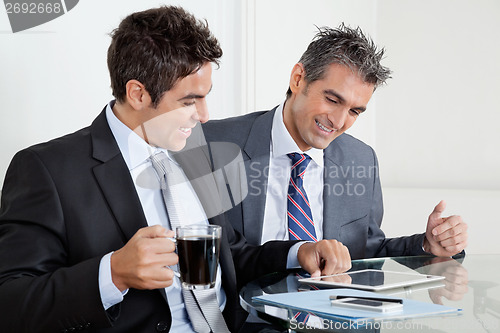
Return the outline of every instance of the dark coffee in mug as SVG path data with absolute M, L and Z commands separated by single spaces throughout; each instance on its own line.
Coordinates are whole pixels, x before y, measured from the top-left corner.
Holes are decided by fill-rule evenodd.
M 215 238 L 208 235 L 190 235 L 177 237 L 177 250 L 179 258 L 179 269 L 183 286 L 198 286 L 214 287 L 217 273 L 218 261 L 218 255 L 220 248 L 220 238 Z

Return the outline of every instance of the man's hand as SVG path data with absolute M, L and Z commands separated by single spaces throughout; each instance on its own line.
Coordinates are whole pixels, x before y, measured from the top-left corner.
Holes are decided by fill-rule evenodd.
M 166 266 L 174 265 L 178 263 L 178 257 L 175 252 L 175 243 L 166 237 L 174 237 L 174 232 L 161 226 L 157 225 L 138 230 L 134 236 L 128 241 L 126 245 L 112 254 L 111 259 L 111 270 L 113 283 L 121 291 L 131 288 L 140 289 L 155 289 L 164 288 L 170 286 L 173 282 L 174 272 Z
M 297 256 L 298 260 L 303 269 L 310 273 L 312 277 L 323 275 L 329 275 L 344 272 L 351 268 L 351 258 L 348 250 L 346 246 L 336 240 L 322 240 L 316 243 L 310 242 L 300 245 Z
M 456 215 L 443 218 L 440 216 L 446 207 L 446 204 L 442 199 L 429 216 L 426 232 L 426 236 L 424 240 L 424 250 L 437 256 L 452 256 L 462 251 L 467 246 L 467 224 L 463 221 L 461 217 Z

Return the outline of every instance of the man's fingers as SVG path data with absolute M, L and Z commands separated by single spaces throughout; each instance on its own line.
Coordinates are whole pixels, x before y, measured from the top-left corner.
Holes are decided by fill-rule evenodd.
M 149 289 L 147 290 L 165 288 L 172 285 L 175 274 L 170 268 L 163 266 L 158 266 L 153 269 L 145 270 L 138 271 L 135 282 L 133 287 L 137 289 Z
M 322 270 L 322 275 L 329 275 L 338 273 L 342 273 L 350 269 L 351 265 L 351 260 L 348 249 L 340 242 L 332 240 L 325 244 L 325 252 L 322 257 L 325 261 L 325 264 Z
M 159 238 L 173 237 L 174 235 L 173 231 L 167 229 L 160 225 L 155 225 L 153 226 L 145 227 L 138 230 L 136 234 L 137 237 L 146 238 L 156 238 L 161 237 Z
M 459 244 L 464 243 L 467 241 L 468 236 L 466 232 L 462 232 L 458 234 L 452 233 L 450 233 L 449 237 L 445 232 L 445 236 L 441 237 L 441 235 L 439 238 L 443 238 L 443 240 L 438 240 L 440 245 L 445 248 L 447 247 L 454 246 Z
M 451 253 L 451 255 L 455 255 L 455 254 L 459 253 L 465 249 L 467 245 L 467 242 L 462 242 L 452 246 L 448 246 L 444 248 L 447 252 Z
M 178 259 L 178 255 L 174 252 L 170 253 L 169 253 L 158 255 L 156 257 L 156 264 L 160 267 L 177 265 L 179 261 Z
M 313 276 L 328 275 L 345 272 L 351 267 L 351 260 L 348 249 L 341 243 L 335 240 L 322 240 L 316 243 L 307 243 L 302 245 L 299 249 L 298 256 L 300 265 Z
M 442 240 L 453 236 L 453 235 L 462 233 L 467 230 L 467 225 L 465 224 L 460 216 L 455 215 L 444 219 L 442 223 L 435 227 L 432 231 L 433 236 L 438 237 L 437 240 Z
M 311 273 L 311 277 L 317 277 L 321 276 L 321 271 L 318 269 L 316 270 L 315 271 Z
M 428 251 L 437 256 L 452 256 L 462 251 L 466 247 L 468 236 L 467 231 L 468 225 L 462 220 L 461 216 L 456 215 L 444 218 L 440 218 L 442 210 L 445 206 L 443 201 L 441 201 L 430 216 L 429 219 L 426 232 L 426 238 L 423 245 L 426 246 Z
M 465 228 L 457 228 L 455 229 L 451 229 L 437 236 L 434 236 L 434 239 L 439 242 L 440 242 L 442 247 L 450 246 L 461 242 L 465 242 L 467 240 L 468 236 L 467 229 Z
M 346 273 L 340 273 L 340 274 L 329 276 L 322 279 L 324 281 L 339 283 L 350 284 L 352 283 L 352 279 L 351 276 Z
M 171 253 L 175 251 L 175 243 L 170 240 L 166 238 L 155 238 L 151 239 L 142 239 L 137 242 L 137 252 L 139 256 L 148 256 L 167 253 Z

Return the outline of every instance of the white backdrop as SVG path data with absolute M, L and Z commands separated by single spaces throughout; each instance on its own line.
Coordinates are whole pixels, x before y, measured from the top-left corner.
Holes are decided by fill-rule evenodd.
M 135 0 L 87 0 L 79 2 L 75 8 L 55 20 L 29 30 L 12 34 L 5 8 L 0 7 L 0 94 L 1 98 L 0 121 L 0 180 L 2 185 L 5 172 L 13 155 L 22 148 L 66 134 L 89 125 L 102 109 L 112 98 L 106 60 L 106 55 L 110 40 L 109 34 L 125 16 L 131 13 L 165 4 L 179 4 L 200 18 L 206 18 L 212 31 L 220 41 L 224 52 L 220 69 L 215 71 L 213 76 L 214 86 L 209 98 L 211 117 L 221 117 L 233 113 L 240 102 L 241 88 L 235 77 L 241 76 L 235 69 L 241 68 L 241 52 L 239 42 L 241 33 L 240 22 L 241 9 L 238 1 L 226 0 L 185 0 L 181 1 Z

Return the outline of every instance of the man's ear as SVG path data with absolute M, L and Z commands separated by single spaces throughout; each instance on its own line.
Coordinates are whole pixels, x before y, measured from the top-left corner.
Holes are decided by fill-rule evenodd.
M 136 110 L 141 110 L 151 105 L 151 98 L 149 94 L 142 83 L 134 79 L 130 80 L 126 83 L 126 98 L 127 102 L 130 106 Z
M 291 73 L 289 85 L 292 92 L 292 93 L 297 94 L 305 87 L 305 72 L 304 67 L 302 63 L 298 63 L 294 65 L 294 66 Z

